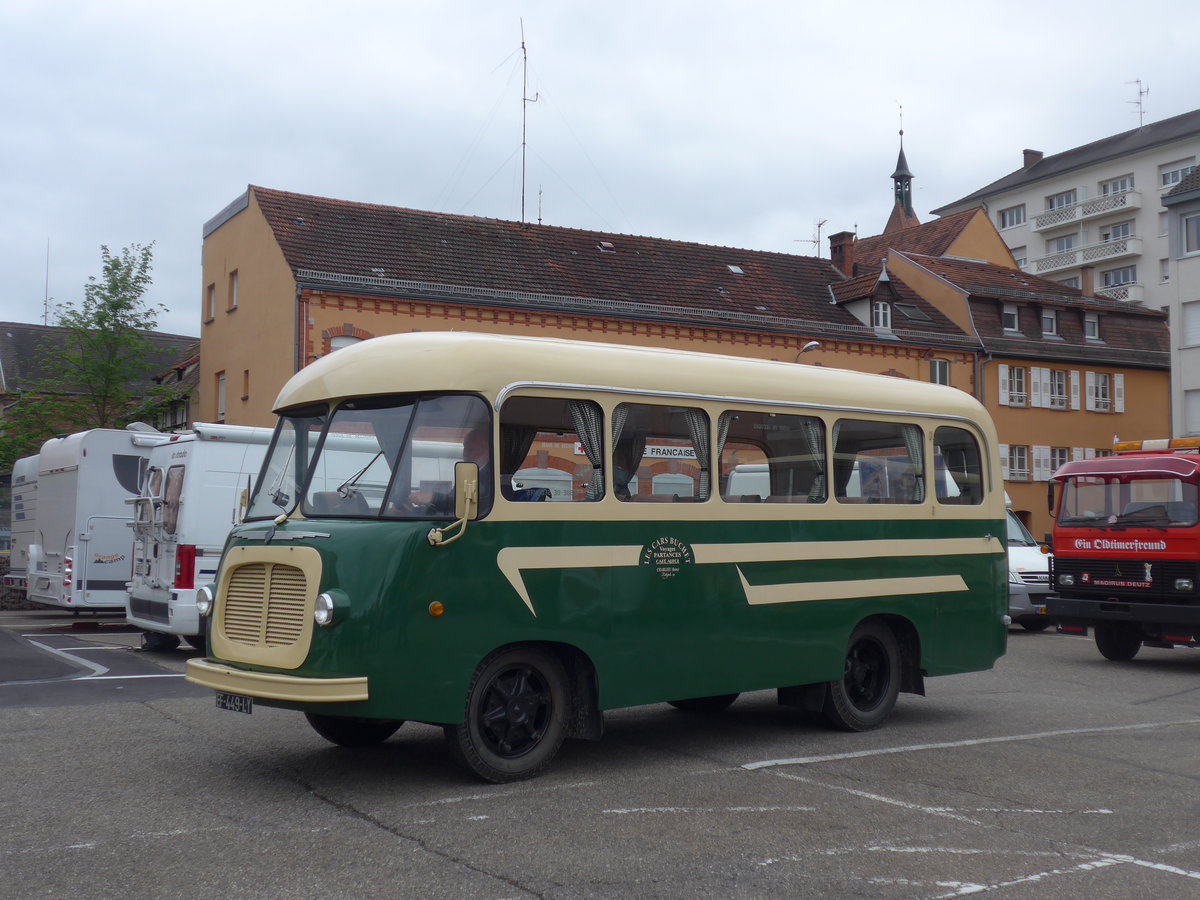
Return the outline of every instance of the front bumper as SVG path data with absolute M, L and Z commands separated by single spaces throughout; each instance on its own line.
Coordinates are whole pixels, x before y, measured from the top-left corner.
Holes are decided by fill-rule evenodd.
M 1127 622 L 1172 625 L 1200 626 L 1200 605 L 1180 605 L 1069 598 L 1056 595 L 1048 601 L 1047 612 L 1055 621 L 1067 624 L 1085 624 L 1093 622 Z
M 368 699 L 368 677 L 311 678 L 238 669 L 204 659 L 189 659 L 187 665 L 186 680 L 215 690 L 266 699 L 299 703 L 335 703 L 364 701 Z

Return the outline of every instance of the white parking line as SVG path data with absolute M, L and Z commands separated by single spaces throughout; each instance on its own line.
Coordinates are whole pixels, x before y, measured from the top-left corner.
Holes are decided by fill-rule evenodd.
M 1200 725 L 1200 718 L 1162 722 L 1061 730 L 1015 735 L 1008 735 L 948 742 L 882 748 L 816 756 L 769 760 L 742 764 L 742 768 L 751 770 L 782 766 L 803 765 L 884 755 L 943 749 L 952 749 L 990 744 L 1028 741 L 1067 736 L 1153 729 L 1186 725 Z

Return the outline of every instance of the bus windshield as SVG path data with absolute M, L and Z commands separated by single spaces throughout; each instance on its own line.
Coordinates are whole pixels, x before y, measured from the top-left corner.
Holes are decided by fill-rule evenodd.
M 271 518 L 299 507 L 305 517 L 380 517 L 409 519 L 450 518 L 454 510 L 454 465 L 464 459 L 480 465 L 480 516 L 490 504 L 490 421 L 485 403 L 478 397 L 466 395 L 368 397 L 345 402 L 330 413 L 313 410 L 282 416 L 246 519 Z
M 1197 522 L 1197 484 L 1155 473 L 1146 477 L 1132 477 L 1125 475 L 1118 477 L 1078 476 L 1069 478 L 1066 482 L 1057 520 L 1059 525 L 1093 527 L 1147 527 L 1158 528 L 1195 526 Z

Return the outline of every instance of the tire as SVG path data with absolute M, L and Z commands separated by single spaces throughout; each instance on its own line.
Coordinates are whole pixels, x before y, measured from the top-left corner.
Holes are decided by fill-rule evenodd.
M 175 649 L 179 646 L 180 638 L 176 635 L 150 631 L 146 631 L 142 633 L 141 644 L 141 650 L 155 652 L 167 652 Z
M 206 638 L 204 634 L 186 635 L 182 638 L 188 645 L 202 653 L 206 651 Z
M 1113 661 L 1130 661 L 1137 655 L 1142 645 L 1142 636 L 1138 627 L 1122 624 L 1105 623 L 1095 625 L 1094 636 L 1098 651 L 1107 659 Z
M 848 641 L 843 680 L 828 683 L 822 714 L 832 725 L 843 730 L 861 732 L 879 727 L 893 711 L 900 687 L 900 658 L 898 642 L 890 628 L 879 620 L 866 620 L 858 625 Z
M 515 646 L 494 651 L 482 661 L 471 679 L 463 724 L 444 726 L 448 747 L 457 761 L 485 780 L 495 783 L 506 783 L 535 777 L 548 766 L 564 740 L 570 709 L 570 693 L 566 673 L 561 663 L 551 654 L 535 647 Z
M 332 743 L 345 747 L 363 747 L 376 745 L 388 739 L 404 724 L 404 720 L 396 720 L 335 716 L 311 713 L 306 713 L 306 718 L 313 729 L 324 738 Z
M 1051 623 L 1046 620 L 1029 620 L 1018 623 L 1027 631 L 1035 633 L 1045 631 Z
M 731 694 L 692 698 L 681 700 L 669 701 L 669 705 L 686 712 L 703 713 L 717 713 L 729 707 L 740 695 L 736 693 Z

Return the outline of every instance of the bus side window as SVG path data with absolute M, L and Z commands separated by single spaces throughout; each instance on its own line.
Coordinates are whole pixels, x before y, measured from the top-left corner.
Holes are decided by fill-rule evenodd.
M 842 503 L 870 502 L 875 503 L 907 504 L 922 503 L 926 497 L 923 454 L 923 433 L 918 425 L 862 420 L 839 419 L 833 427 L 835 497 Z
M 963 429 L 949 426 L 940 426 L 934 432 L 935 476 L 935 485 L 937 501 L 942 504 L 979 505 L 983 498 L 982 458 L 977 441 L 972 434 Z
M 756 411 L 728 411 L 722 414 L 718 430 L 721 496 L 725 502 L 823 503 L 827 498 L 827 466 L 824 423 L 820 418 Z
M 612 425 L 613 445 L 612 449 L 614 490 L 619 500 L 634 502 L 695 502 L 707 500 L 710 493 L 711 471 L 708 415 L 702 410 L 693 408 L 624 403 L 614 408 Z
M 500 412 L 500 492 L 509 501 L 589 502 L 601 499 L 605 490 L 602 472 L 603 450 L 603 413 L 594 401 L 557 398 L 514 397 L 506 401 Z

